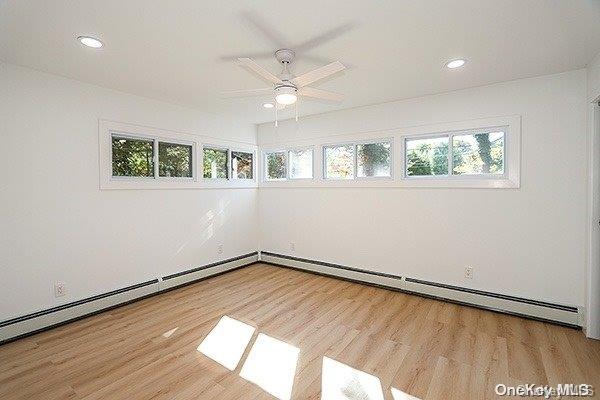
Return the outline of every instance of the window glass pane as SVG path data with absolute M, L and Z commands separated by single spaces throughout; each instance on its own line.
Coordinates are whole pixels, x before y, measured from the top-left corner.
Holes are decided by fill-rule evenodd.
M 456 135 L 453 138 L 453 175 L 470 174 L 504 174 L 504 132 L 499 132 L 493 132 L 476 134 Z
M 154 173 L 153 150 L 154 144 L 153 140 L 143 139 L 134 139 L 124 137 L 112 136 L 112 176 L 119 176 L 144 177 L 154 177 Z
M 245 152 L 239 152 L 231 151 L 232 163 L 232 179 L 253 179 L 253 154 Z
M 357 177 L 387 177 L 391 176 L 391 142 L 380 142 L 378 143 L 357 144 Z
M 286 178 L 286 167 L 285 152 L 276 152 L 272 153 L 266 153 L 266 168 L 267 174 L 266 178 L 269 180 L 284 179 Z
M 227 173 L 228 154 L 227 150 L 222 149 L 204 148 L 203 151 L 203 174 L 204 178 L 208 178 L 215 179 L 219 178 L 224 179 L 228 178 Z
M 324 155 L 325 163 L 325 179 L 353 179 L 354 175 L 354 145 L 349 144 L 347 145 L 331 146 L 325 147 Z
M 309 179 L 313 177 L 313 153 L 312 149 L 298 149 L 294 150 L 290 150 L 288 154 L 289 154 L 289 169 L 290 167 L 289 177 L 292 179 Z
M 406 139 L 406 172 L 407 176 L 423 176 L 444 175 L 448 175 L 448 157 L 449 137 L 444 137 L 419 139 Z
M 177 144 L 164 142 L 159 142 L 159 157 L 158 161 L 159 165 L 159 177 L 192 177 L 192 151 L 193 147 L 190 145 Z

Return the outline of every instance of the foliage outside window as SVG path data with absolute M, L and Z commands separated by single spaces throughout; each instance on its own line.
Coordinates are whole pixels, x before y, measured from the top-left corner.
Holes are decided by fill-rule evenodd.
M 442 137 L 419 139 L 407 139 L 406 144 L 406 172 L 407 176 L 423 176 L 448 175 L 448 149 L 449 137 Z
M 193 177 L 193 165 L 192 161 L 193 155 L 193 148 L 191 145 L 187 145 L 163 142 L 159 142 L 158 146 L 159 150 L 159 177 Z
M 112 136 L 112 175 L 116 177 L 154 177 L 154 141 L 152 140 Z
M 504 132 L 491 132 L 489 133 L 458 135 L 453 136 L 453 175 L 474 174 L 504 174 Z
M 228 179 L 228 150 L 205 147 L 203 150 L 203 177 L 210 179 Z
M 289 179 L 309 179 L 313 178 L 313 152 L 312 148 L 308 149 L 294 149 L 288 151 L 289 163 Z
M 266 180 L 277 180 L 286 179 L 286 156 L 285 152 L 274 152 L 270 153 L 266 153 Z
M 342 145 L 328 146 L 324 147 L 325 179 L 354 179 L 354 145 L 350 144 Z
M 253 179 L 253 154 L 247 152 L 231 151 L 232 167 L 232 179 Z
M 356 148 L 357 154 L 357 177 L 391 177 L 391 144 L 388 140 L 387 142 L 379 142 L 358 144 Z
M 406 162 L 406 173 L 407 177 L 424 176 L 448 176 L 450 171 L 452 176 L 467 175 L 504 175 L 504 132 L 500 131 L 493 132 L 452 134 L 431 138 L 411 138 L 406 140 L 405 158 Z

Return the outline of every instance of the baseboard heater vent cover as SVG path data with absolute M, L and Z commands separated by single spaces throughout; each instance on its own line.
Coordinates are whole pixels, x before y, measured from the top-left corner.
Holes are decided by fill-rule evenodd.
M 0 344 L 11 341 L 79 319 L 169 290 L 257 262 L 258 258 L 258 251 L 205 265 L 185 271 L 119 289 L 87 298 L 0 322 Z
M 313 260 L 270 252 L 262 251 L 259 259 L 264 262 L 298 269 L 386 287 L 392 289 L 445 300 L 499 312 L 521 316 L 559 324 L 579 329 L 582 325 L 580 312 L 577 307 L 563 305 L 466 288 L 382 273 L 364 270 L 332 263 Z

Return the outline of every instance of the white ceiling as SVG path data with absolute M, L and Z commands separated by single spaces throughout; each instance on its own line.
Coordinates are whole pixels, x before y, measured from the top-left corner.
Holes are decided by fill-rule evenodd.
M 309 100 L 300 104 L 300 115 L 371 104 L 532 76 L 555 73 L 584 67 L 600 49 L 600 0 L 401 0 L 379 1 L 352 0 L 252 1 L 229 0 L 211 1 L 189 0 L 6 0 L 0 3 L 0 60 L 22 65 L 114 89 L 184 105 L 254 123 L 273 120 L 273 111 L 262 109 L 260 98 L 220 100 L 220 90 L 265 87 L 264 83 L 226 57 L 272 52 L 278 48 L 309 42 L 293 69 L 297 75 L 337 59 L 350 67 L 347 71 L 316 86 L 346 94 L 347 100 L 337 106 Z M 100 37 L 107 44 L 101 51 L 84 48 L 74 38 L 85 34 Z M 469 63 L 460 70 L 449 71 L 443 68 L 444 61 L 457 57 L 466 57 Z M 279 73 L 279 67 L 273 57 L 256 60 L 271 71 Z

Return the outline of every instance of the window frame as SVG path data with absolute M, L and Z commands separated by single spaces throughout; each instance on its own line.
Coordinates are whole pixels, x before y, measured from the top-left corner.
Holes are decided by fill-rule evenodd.
M 289 181 L 310 181 L 314 180 L 315 176 L 315 161 L 314 146 L 304 146 L 300 147 L 293 147 L 286 149 L 286 176 Z M 311 156 L 311 178 L 297 178 L 291 177 L 290 172 L 290 160 L 289 153 L 292 151 L 296 151 L 299 150 L 310 150 Z
M 110 152 L 109 156 L 110 166 L 110 180 L 116 180 L 133 181 L 138 180 L 149 181 L 157 181 L 161 180 L 172 181 L 178 180 L 197 181 L 196 161 L 197 163 L 196 148 L 195 150 L 196 143 L 191 141 L 172 139 L 154 135 L 133 134 L 116 130 L 109 130 L 110 143 Z M 153 146 L 152 161 L 153 159 L 153 176 L 115 176 L 113 170 L 113 155 L 112 138 L 119 138 L 152 142 Z M 159 143 L 163 143 L 184 145 L 192 147 L 192 177 L 167 177 L 159 175 Z
M 328 188 L 401 188 L 405 189 L 418 188 L 508 189 L 520 189 L 522 118 L 520 114 L 503 116 L 420 124 L 358 132 L 339 130 L 335 128 L 318 136 L 314 131 L 310 137 L 294 140 L 292 145 L 286 135 L 281 135 L 281 139 L 275 138 L 273 142 L 263 143 L 259 146 L 261 158 L 259 165 L 261 172 L 259 186 L 274 188 L 281 187 L 312 188 L 317 187 Z M 504 131 L 504 174 L 472 174 L 405 177 L 405 137 L 420 139 L 428 137 L 445 136 L 450 132 L 461 133 L 476 133 L 487 132 L 495 128 Z M 392 164 L 391 177 L 369 177 L 350 179 L 325 179 L 325 163 L 323 146 L 336 145 L 351 143 L 371 143 L 385 140 L 387 138 L 393 139 L 391 160 Z M 300 147 L 314 146 L 313 159 L 314 170 L 313 179 L 309 181 L 299 180 L 275 181 L 265 180 L 264 153 L 282 150 L 293 146 Z
M 395 150 L 394 143 L 394 137 L 390 136 L 385 137 L 341 142 L 322 144 L 322 176 L 324 181 L 348 182 L 357 181 L 374 181 L 381 180 L 386 181 L 394 180 L 394 154 Z M 372 144 L 376 143 L 390 143 L 390 176 L 370 176 L 358 177 L 358 145 L 365 144 Z M 327 165 L 326 148 L 346 146 L 351 144 L 353 148 L 353 177 L 345 179 L 343 178 L 331 178 L 327 177 L 326 169 Z
M 407 135 L 402 135 L 402 158 L 403 162 L 402 169 L 402 179 L 409 180 L 419 180 L 423 179 L 430 180 L 463 180 L 467 179 L 486 180 L 507 180 L 509 176 L 507 146 L 509 126 L 491 126 L 491 127 L 449 131 L 431 134 Z M 503 174 L 453 174 L 454 162 L 453 138 L 456 136 L 474 135 L 483 133 L 498 132 L 503 132 Z M 444 175 L 408 175 L 407 142 L 411 140 L 433 139 L 438 138 L 444 138 L 448 137 L 448 174 Z
M 289 157 L 286 149 L 275 149 L 273 150 L 268 150 L 263 152 L 263 160 L 262 164 L 264 173 L 263 174 L 263 182 L 281 182 L 288 181 L 289 162 L 288 159 Z M 267 164 L 268 160 L 268 154 L 280 153 L 284 153 L 285 168 L 285 177 L 281 178 L 274 178 L 272 179 L 268 177 L 268 168 Z
M 197 176 L 198 170 L 197 166 L 196 143 L 189 141 L 173 139 L 166 139 L 160 140 L 155 141 L 156 152 L 155 169 L 155 173 L 156 179 L 169 180 L 186 180 L 197 181 Z M 191 159 L 192 177 L 161 177 L 159 173 L 159 146 L 158 148 L 160 142 L 168 144 L 182 145 L 187 146 L 191 146 L 192 150 L 192 161 Z
M 239 149 L 236 147 L 230 147 L 228 150 L 228 163 L 230 164 L 229 169 L 229 181 L 256 181 L 256 152 L 253 150 L 243 149 Z M 252 179 L 244 178 L 233 178 L 233 164 L 232 159 L 233 161 L 232 154 L 233 152 L 250 154 L 252 159 L 252 163 L 251 167 L 252 171 Z
M 257 169 L 257 144 L 239 141 L 227 140 L 204 135 L 174 131 L 107 120 L 98 119 L 98 146 L 99 186 L 100 190 L 124 190 L 179 189 L 258 188 Z M 152 177 L 118 176 L 112 176 L 112 158 L 113 154 L 112 141 L 113 136 L 133 139 L 148 140 L 153 142 L 153 151 L 154 173 Z M 214 148 L 227 149 L 229 160 L 226 173 L 231 177 L 230 151 L 238 151 L 252 154 L 253 164 L 253 179 L 203 179 L 203 146 Z M 159 151 L 158 142 L 165 143 L 188 145 L 192 147 L 192 177 L 165 177 L 158 176 L 159 158 Z
M 202 157 L 202 180 L 213 182 L 226 182 L 231 180 L 231 158 L 230 149 L 226 147 L 204 143 L 203 142 L 201 151 Z M 226 178 L 208 178 L 204 176 L 204 150 L 207 149 L 221 151 L 225 151 L 227 159 L 226 160 Z

